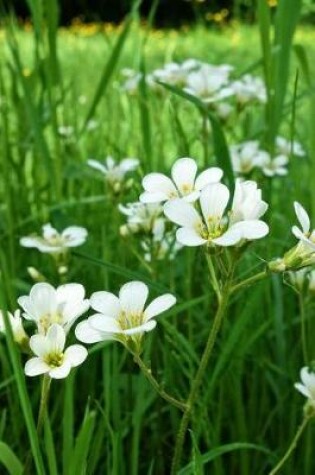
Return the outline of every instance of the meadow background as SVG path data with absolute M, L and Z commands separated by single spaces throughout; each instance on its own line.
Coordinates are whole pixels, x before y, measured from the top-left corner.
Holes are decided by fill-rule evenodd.
M 114 292 L 129 279 L 146 281 L 153 296 L 171 290 L 179 303 L 160 319 L 157 329 L 146 336 L 143 357 L 159 382 L 174 396 L 184 401 L 197 369 L 216 307 L 203 254 L 198 248 L 184 248 L 173 261 L 143 262 L 136 237 L 121 238 L 118 227 L 126 222 L 116 205 L 139 200 L 142 176 L 151 171 L 168 172 L 176 157 L 193 156 L 201 166 L 218 164 L 229 174 L 224 145 L 256 138 L 272 151 L 277 133 L 302 143 L 306 157 L 291 157 L 288 176 L 262 180 L 260 184 L 270 208 L 267 216 L 272 233 L 249 249 L 238 270 L 238 279 L 257 273 L 267 260 L 280 256 L 295 243 L 290 228 L 295 222 L 293 200 L 301 201 L 315 222 L 315 105 L 314 92 L 315 36 L 313 24 L 299 21 L 302 6 L 298 0 L 257 1 L 252 24 L 216 18 L 179 27 L 159 29 L 154 26 L 154 7 L 144 23 L 135 5 L 122 24 L 74 22 L 68 27 L 58 27 L 58 2 L 28 1 L 29 20 L 23 22 L 11 13 L 3 14 L 0 35 L 0 236 L 1 308 L 16 309 L 17 296 L 28 293 L 34 282 L 27 270 L 31 265 L 55 286 L 61 281 L 49 256 L 19 246 L 20 237 L 40 232 L 42 224 L 50 222 L 58 229 L 74 224 L 88 228 L 89 238 L 84 246 L 72 252 L 67 280 L 84 284 L 88 295 L 104 288 Z M 65 380 L 53 382 L 42 436 L 35 433 L 40 391 L 39 378 L 24 378 L 23 367 L 25 360 L 9 334 L 1 339 L 0 420 L 0 473 L 76 474 L 169 474 L 181 413 L 158 396 L 122 345 L 107 342 L 89 346 L 89 359 Z M 314 359 L 314 297 L 310 292 L 304 299 L 291 287 L 285 274 L 275 274 L 234 296 L 201 387 L 187 437 L 179 474 L 267 474 L 287 449 L 302 419 L 303 399 L 293 388 L 301 367 Z M 217 65 L 232 64 L 236 78 L 248 72 L 265 78 L 267 88 L 273 91 L 265 105 L 247 110 L 247 116 L 227 126 L 218 125 L 224 139 L 223 145 L 215 142 L 211 130 L 205 137 L 201 129 L 200 111 L 195 105 L 169 90 L 158 96 L 141 82 L 137 94 L 131 95 L 122 89 L 122 68 L 130 68 L 146 73 L 171 61 L 182 62 L 190 57 Z M 101 177 L 86 165 L 89 158 L 101 160 L 110 154 L 118 160 L 135 156 L 142 162 L 131 189 L 124 194 L 112 196 Z M 314 474 L 314 426 L 310 423 L 283 474 Z M 307 362 L 301 345 L 301 317 L 307 328 Z M 69 133 L 60 133 L 60 127 L 72 127 Z

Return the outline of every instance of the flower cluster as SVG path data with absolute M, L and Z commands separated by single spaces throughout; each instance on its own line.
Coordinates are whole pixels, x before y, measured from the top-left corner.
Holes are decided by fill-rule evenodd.
M 234 170 L 237 175 L 248 175 L 255 169 L 260 169 L 263 174 L 268 177 L 279 176 L 285 176 L 288 172 L 287 167 L 290 155 L 301 157 L 305 155 L 301 145 L 297 142 L 291 142 L 280 136 L 276 138 L 276 146 L 275 155 L 271 156 L 267 151 L 261 149 L 258 141 L 247 141 L 230 147 L 230 152 Z

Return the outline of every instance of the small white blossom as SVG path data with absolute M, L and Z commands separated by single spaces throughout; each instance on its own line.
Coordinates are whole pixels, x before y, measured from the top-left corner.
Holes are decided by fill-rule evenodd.
M 176 234 L 177 240 L 182 244 L 188 246 L 212 245 L 225 246 L 240 245 L 247 241 L 259 239 L 267 235 L 269 231 L 268 225 L 259 219 L 266 211 L 269 206 L 261 198 L 261 190 L 257 188 L 257 184 L 252 181 L 241 182 L 237 181 L 231 210 L 229 214 L 224 215 L 226 210 L 230 195 L 228 188 L 222 183 L 209 185 L 202 190 L 200 196 L 200 214 L 192 204 L 180 199 L 167 202 L 164 207 L 165 214 L 171 221 L 180 226 Z
M 265 176 L 269 177 L 278 176 L 285 176 L 288 172 L 287 168 L 288 162 L 288 157 L 284 155 L 279 155 L 273 158 L 266 152 L 265 155 L 261 157 L 260 163 L 259 164 L 261 169 Z
M 9 312 L 7 312 L 8 317 L 12 330 L 13 335 L 16 342 L 20 344 L 24 342 L 24 341 L 28 339 L 28 337 L 24 329 L 20 310 L 16 310 L 13 314 Z M 0 311 L 0 331 L 1 333 L 5 333 L 6 331 L 3 313 L 4 312 Z
M 86 228 L 75 226 L 71 226 L 65 229 L 60 233 L 48 223 L 42 227 L 43 236 L 35 236 L 22 237 L 20 240 L 20 245 L 29 248 L 36 248 L 43 253 L 54 253 L 56 254 L 64 252 L 69 248 L 80 246 L 86 241 L 88 234 Z
M 311 371 L 310 371 L 308 367 L 303 367 L 300 372 L 300 377 L 302 382 L 298 382 L 294 384 L 294 387 L 311 402 L 315 405 L 315 373 Z
M 141 341 L 143 334 L 154 329 L 157 323 L 156 317 L 170 308 L 176 303 L 175 297 L 171 294 L 165 294 L 155 299 L 146 307 L 145 307 L 148 296 L 148 286 L 142 282 L 136 281 L 132 281 L 122 286 L 118 297 L 111 293 L 104 291 L 96 292 L 92 295 L 90 300 L 91 306 L 97 313 L 77 325 L 75 332 L 78 339 L 85 343 L 92 343 L 107 340 L 117 340 L 126 345 L 130 343 L 135 345 L 135 350 L 139 351 Z
M 285 137 L 278 136 L 276 139 L 276 144 L 277 150 L 280 155 L 284 155 L 289 156 L 292 154 L 295 156 L 297 156 L 301 157 L 305 156 L 305 152 L 302 146 L 299 142 L 293 141 L 293 142 L 284 138 Z
M 261 103 L 265 103 L 267 99 L 266 89 L 264 83 L 261 78 L 255 77 L 248 74 L 239 80 L 232 82 L 229 87 L 231 88 L 237 101 L 242 105 L 244 105 L 250 102 L 256 101 Z
M 97 170 L 102 173 L 106 181 L 111 188 L 116 192 L 120 192 L 125 180 L 128 173 L 136 170 L 139 166 L 139 160 L 135 158 L 126 158 L 122 160 L 118 163 L 113 158 L 109 156 L 102 162 L 90 158 L 87 162 L 89 166 Z
M 27 361 L 25 365 L 25 374 L 28 376 L 36 376 L 44 374 L 48 374 L 50 378 L 59 379 L 67 378 L 72 368 L 76 367 L 83 363 L 88 354 L 87 350 L 83 346 L 78 344 L 72 345 L 65 349 L 66 334 L 61 325 L 54 324 L 48 328 L 47 335 L 33 335 L 30 339 L 30 347 L 32 351 L 36 356 Z
M 144 257 L 147 262 L 151 262 L 153 260 L 162 260 L 166 259 L 173 260 L 179 251 L 183 246 L 176 241 L 174 233 L 173 231 L 167 232 L 165 230 L 165 220 L 160 219 L 156 222 L 154 227 L 152 230 L 152 235 L 147 239 L 142 241 L 141 244 L 142 249 L 145 251 Z
M 315 252 L 315 230 L 311 230 L 310 219 L 306 211 L 300 203 L 294 201 L 294 206 L 296 215 L 301 227 L 301 229 L 296 226 L 292 226 L 292 231 L 295 237 L 304 243 L 305 247 L 309 249 L 310 252 Z
M 308 268 L 303 268 L 298 270 L 293 272 L 293 271 L 289 272 L 289 276 L 292 283 L 297 289 L 302 290 L 303 290 L 305 287 L 307 291 L 311 292 L 315 292 L 315 270 L 311 270 Z
M 247 174 L 251 172 L 255 167 L 259 167 L 263 161 L 270 156 L 262 150 L 260 150 L 258 141 L 247 141 L 230 147 L 230 151 L 232 162 L 233 168 L 236 173 L 243 174 Z
M 149 203 L 136 202 L 132 203 L 125 205 L 120 204 L 118 207 L 121 213 L 127 217 L 127 224 L 120 227 L 120 234 L 124 236 L 131 234 L 142 232 L 149 233 L 147 232 L 152 232 L 157 222 L 164 219 L 162 216 L 163 209 L 161 205 L 154 203 Z
M 67 332 L 79 317 L 89 309 L 89 300 L 85 298 L 85 289 L 81 284 L 71 283 L 62 285 L 56 288 L 47 283 L 37 283 L 31 289 L 29 296 L 19 296 L 18 303 L 24 309 L 23 317 L 36 323 L 39 334 L 45 334 L 50 326 L 55 323 L 61 325 Z
M 229 75 L 232 69 L 229 65 L 224 65 L 216 67 L 214 66 L 205 64 L 199 70 L 190 73 L 187 78 L 187 85 L 185 89 L 186 92 L 199 98 L 206 103 L 212 103 L 230 96 L 233 95 L 233 90 L 227 86 Z
M 185 157 L 176 160 L 172 167 L 171 172 L 172 179 L 161 173 L 150 173 L 143 178 L 142 183 L 145 192 L 141 194 L 140 201 L 144 203 L 157 203 L 181 197 L 188 201 L 195 201 L 199 196 L 202 189 L 210 183 L 218 183 L 221 179 L 223 175 L 223 171 L 217 167 L 211 167 L 201 173 L 196 177 L 198 168 L 195 159 Z

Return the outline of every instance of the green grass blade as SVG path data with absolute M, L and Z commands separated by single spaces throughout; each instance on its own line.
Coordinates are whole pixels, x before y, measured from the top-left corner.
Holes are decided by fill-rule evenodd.
M 8 471 L 9 475 L 22 475 L 23 473 L 23 466 L 21 462 L 14 453 L 8 445 L 1 441 L 0 442 L 0 464 L 4 465 Z

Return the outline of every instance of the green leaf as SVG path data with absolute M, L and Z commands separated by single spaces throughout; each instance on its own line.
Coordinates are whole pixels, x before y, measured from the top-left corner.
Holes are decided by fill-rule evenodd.
M 5 443 L 1 441 L 0 444 L 0 463 L 5 466 L 8 471 L 10 475 L 22 475 L 23 471 L 23 466 L 21 462 L 13 452 L 9 446 Z

